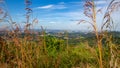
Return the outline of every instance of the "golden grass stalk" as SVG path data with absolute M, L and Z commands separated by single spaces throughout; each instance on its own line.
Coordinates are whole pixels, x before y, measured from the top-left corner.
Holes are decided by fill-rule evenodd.
M 99 53 L 99 62 L 100 68 L 103 68 L 102 59 L 102 46 L 101 39 L 98 32 L 97 21 L 96 20 L 97 12 L 100 10 L 96 10 L 96 6 L 95 5 L 94 0 L 87 0 L 84 6 L 85 10 L 84 13 L 87 17 L 91 19 L 91 21 L 82 20 L 78 23 L 84 22 L 89 23 L 91 26 L 92 24 L 92 26 L 94 30 L 94 32 L 96 36 L 97 42 Z
M 104 32 L 104 28 L 108 28 L 111 29 L 112 25 L 111 24 L 113 24 L 113 21 L 111 15 L 113 11 L 115 11 L 118 8 L 120 7 L 120 1 L 117 1 L 117 0 L 111 0 L 110 4 L 108 6 L 106 13 L 105 14 L 103 19 L 103 25 L 101 26 L 101 30 L 100 33 L 102 32 L 103 34 L 100 34 L 98 32 L 97 22 L 96 19 L 97 17 L 96 18 L 98 12 L 101 12 L 101 9 L 98 10 L 96 10 L 96 6 L 95 6 L 94 0 L 86 0 L 84 7 L 86 9 L 84 11 L 85 16 L 87 16 L 90 19 L 91 19 L 91 21 L 86 21 L 86 20 L 80 20 L 80 22 L 79 23 L 83 22 L 82 23 L 89 23 L 93 27 L 94 32 L 96 36 L 96 39 L 97 39 L 98 50 L 99 50 L 99 65 L 100 65 L 100 68 L 103 68 L 103 61 L 102 61 L 102 39 L 103 39 L 103 35 L 104 33 L 103 33 Z M 111 54 L 112 55 L 112 53 Z M 112 50 L 112 49 L 111 50 Z M 112 56 L 111 56 L 112 57 Z M 111 60 L 112 60 L 112 59 Z

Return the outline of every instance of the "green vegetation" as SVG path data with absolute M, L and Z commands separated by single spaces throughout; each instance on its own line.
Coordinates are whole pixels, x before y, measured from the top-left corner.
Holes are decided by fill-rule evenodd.
M 85 42 L 81 42 L 77 45 L 72 45 L 72 44 L 67 47 L 66 42 L 66 40 L 59 38 L 57 38 L 53 36 L 47 35 L 49 36 L 45 36 L 45 38 L 42 36 L 38 36 L 36 39 L 36 41 L 32 41 L 28 39 L 26 39 L 26 35 L 24 38 L 15 38 L 12 40 L 6 40 L 6 43 L 4 44 L 0 44 L 2 46 L 0 52 L 0 62 L 1 66 L 7 66 L 9 68 L 16 68 L 14 67 L 21 68 L 34 68 L 32 67 L 41 68 L 74 68 L 76 67 L 85 68 L 83 67 L 87 68 L 87 67 L 91 68 L 95 68 L 99 67 L 98 52 L 98 47 L 97 49 L 96 44 L 92 44 L 92 46 L 89 45 L 91 41 L 90 42 L 85 39 L 89 39 L 88 38 L 84 38 L 81 40 Z M 110 55 L 111 57 L 110 50 L 110 46 L 112 46 L 114 56 L 116 57 L 112 59 L 116 59 L 117 57 L 117 61 L 115 60 L 114 60 L 116 65 L 119 67 L 120 62 L 120 49 L 117 49 L 120 47 L 120 43 L 119 45 L 114 44 L 112 41 L 107 41 L 109 42 L 105 42 L 103 49 L 103 63 L 104 68 L 109 68 L 110 66 Z M 45 45 L 46 47 L 43 46 Z

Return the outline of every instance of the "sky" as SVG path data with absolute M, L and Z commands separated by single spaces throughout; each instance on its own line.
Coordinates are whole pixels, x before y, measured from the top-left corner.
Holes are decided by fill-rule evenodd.
M 34 25 L 35 30 L 36 29 L 38 29 L 42 26 L 47 29 L 51 29 L 68 30 L 78 30 L 85 31 L 90 30 L 92 29 L 90 25 L 86 23 L 80 24 L 78 26 L 79 20 L 83 19 L 88 20 L 90 20 L 86 18 L 84 14 L 83 15 L 84 10 L 83 6 L 85 2 L 84 1 L 86 0 L 30 0 L 32 1 L 32 5 L 30 7 L 33 11 L 32 15 L 31 16 L 31 21 L 36 18 L 39 20 L 39 23 Z M 26 13 L 25 9 L 25 5 L 24 0 L 5 0 L 6 6 L 7 4 L 7 9 L 13 20 L 14 21 L 18 23 L 22 26 L 24 26 L 25 18 L 25 13 Z M 97 5 L 97 9 L 98 9 L 102 8 L 103 14 L 99 14 L 97 17 L 97 21 L 98 21 L 97 23 L 98 27 L 102 24 L 101 21 L 102 23 L 102 18 L 105 11 L 106 7 L 108 4 L 109 3 L 105 1 L 107 0 L 95 0 L 95 2 Z M 116 19 L 114 19 L 116 23 L 120 22 L 120 21 L 117 16 L 118 16 L 119 13 L 120 15 L 120 12 L 117 12 L 112 16 Z M 116 30 L 119 30 L 119 27 L 116 27 Z M 4 23 L 3 25 L 8 25 Z

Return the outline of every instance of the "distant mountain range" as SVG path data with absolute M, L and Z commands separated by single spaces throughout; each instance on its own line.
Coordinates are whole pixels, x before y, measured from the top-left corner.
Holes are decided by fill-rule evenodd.
M 83 34 L 94 33 L 89 31 L 85 31 L 83 30 L 84 31 L 76 30 L 64 30 L 52 29 L 45 29 L 44 31 L 47 33 L 61 33 L 65 32 L 70 33 L 85 33 Z M 44 30 L 38 29 L 30 29 L 30 31 L 39 32 L 43 31 Z M 0 33 L 6 33 L 7 30 L 5 29 L 0 29 Z M 118 34 L 120 33 L 120 31 L 112 31 L 109 33 Z M 24 30 L 21 30 L 22 33 Z

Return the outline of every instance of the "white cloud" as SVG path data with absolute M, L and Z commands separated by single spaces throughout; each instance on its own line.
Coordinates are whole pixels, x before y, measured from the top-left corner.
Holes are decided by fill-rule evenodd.
M 49 9 L 53 7 L 55 5 L 47 5 L 43 6 L 37 7 L 37 9 Z
M 52 22 L 48 22 L 51 24 L 56 24 L 58 22 L 50 21 Z
M 42 18 L 45 20 L 43 24 L 42 22 L 43 25 L 47 26 L 48 29 L 66 29 L 81 30 L 88 30 L 88 27 L 90 27 L 89 30 L 92 30 L 90 24 L 84 23 L 80 23 L 82 24 L 78 25 L 79 20 L 83 19 L 86 20 L 91 21 L 82 13 L 85 11 L 81 10 L 84 8 L 81 8 L 81 9 L 77 7 L 77 8 L 75 8 L 73 9 L 74 5 L 80 5 L 85 3 L 79 2 L 72 2 L 67 4 L 63 2 L 61 2 L 57 4 L 52 4 L 52 6 L 48 8 L 41 8 L 44 9 L 63 9 L 68 8 L 72 9 L 74 10 L 64 12 L 50 13 L 45 13 L 44 17 Z M 103 17 L 106 10 L 106 8 L 109 2 L 101 0 L 96 0 L 98 1 L 95 1 L 96 6 L 97 4 L 96 8 L 97 10 L 102 8 L 102 15 L 101 12 L 98 16 L 97 14 L 97 23 L 99 30 L 100 28 L 100 27 L 102 24 Z M 114 19 L 115 21 L 116 23 L 116 21 L 119 22 L 119 19 Z M 114 15 L 114 18 L 120 18 L 115 16 L 117 15 Z M 77 9 L 78 8 L 79 9 L 78 11 Z M 42 5 L 41 7 L 43 7 Z
M 43 6 L 40 6 L 33 9 L 64 9 L 68 7 L 66 7 L 64 2 L 61 2 L 57 4 L 51 4 Z

